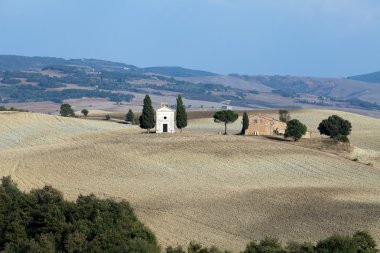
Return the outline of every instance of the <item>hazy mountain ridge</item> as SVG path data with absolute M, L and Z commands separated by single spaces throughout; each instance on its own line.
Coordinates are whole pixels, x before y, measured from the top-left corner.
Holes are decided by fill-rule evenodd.
M 152 67 L 144 68 L 144 72 L 159 74 L 167 76 L 180 77 L 195 77 L 202 76 L 200 77 L 213 76 L 218 76 L 220 75 L 214 73 L 200 70 L 196 70 L 188 69 L 181 67 L 176 66 L 172 67 Z
M 22 56 L 0 55 L 0 103 L 16 103 L 49 101 L 60 103 L 66 99 L 79 99 L 83 97 L 98 98 L 106 98 L 117 103 L 130 102 L 136 96 L 132 94 L 150 94 L 163 97 L 181 94 L 185 98 L 194 100 L 221 103 L 229 103 L 235 106 L 253 108 L 276 108 L 283 107 L 292 108 L 313 107 L 317 106 L 346 108 L 350 107 L 375 110 L 380 110 L 380 106 L 375 102 L 380 101 L 380 84 L 355 80 L 352 78 L 330 78 L 269 75 L 241 75 L 237 74 L 221 75 L 205 71 L 188 69 L 180 67 L 158 67 L 140 68 L 136 66 L 123 63 L 93 59 L 67 59 L 51 57 L 28 57 Z M 372 77 L 376 77 L 376 72 L 363 77 Z M 361 76 L 356 79 L 366 79 Z
M 349 79 L 361 81 L 373 83 L 376 83 L 380 85 L 380 71 L 376 71 L 378 72 L 374 72 L 366 74 L 353 76 L 348 77 Z
M 244 80 L 260 83 L 276 90 L 284 90 L 297 93 L 308 93 L 321 96 L 341 97 L 348 98 L 363 98 L 365 101 L 371 95 L 380 96 L 380 87 L 373 84 L 344 78 L 330 78 L 308 77 L 286 76 L 266 76 L 262 75 L 258 76 L 236 75 L 232 76 L 238 77 Z

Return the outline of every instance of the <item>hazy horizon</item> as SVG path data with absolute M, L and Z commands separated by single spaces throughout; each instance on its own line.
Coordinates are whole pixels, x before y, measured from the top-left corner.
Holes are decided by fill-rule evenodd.
M 131 1 L 80 1 L 37 0 L 32 2 L 25 0 L 0 0 L 2 37 L 0 41 L 0 55 L 44 56 L 69 58 L 90 58 L 122 62 L 140 67 L 167 66 L 178 66 L 224 74 L 235 73 L 244 74 L 295 75 L 325 77 L 343 77 L 372 72 L 380 70 L 380 32 L 380 2 L 373 0 L 338 0 L 334 1 L 318 0 L 259 1 L 237 0 L 196 0 L 192 1 L 178 0 L 164 0 L 159 2 L 151 0 Z

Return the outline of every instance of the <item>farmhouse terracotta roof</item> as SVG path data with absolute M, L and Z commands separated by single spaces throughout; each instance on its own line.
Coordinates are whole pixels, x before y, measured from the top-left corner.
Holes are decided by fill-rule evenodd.
M 272 121 L 281 122 L 281 121 L 274 118 L 270 116 L 258 114 L 259 115 L 255 115 L 251 117 L 257 117 L 265 119 Z

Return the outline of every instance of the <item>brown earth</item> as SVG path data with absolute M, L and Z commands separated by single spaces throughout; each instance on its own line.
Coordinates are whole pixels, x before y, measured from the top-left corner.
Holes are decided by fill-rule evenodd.
M 315 241 L 336 232 L 349 233 L 362 229 L 370 231 L 380 244 L 380 170 L 336 155 L 269 139 L 232 135 L 225 136 L 216 134 L 221 125 L 213 123 L 211 119 L 197 119 L 189 121 L 189 128 L 183 132 L 170 135 L 144 134 L 137 127 L 109 122 L 66 118 L 32 113 L 0 113 L 0 138 L 0 175 L 11 175 L 23 190 L 27 190 L 49 184 L 61 190 L 68 199 L 75 199 L 78 194 L 94 193 L 99 196 L 128 200 L 135 209 L 138 217 L 152 229 L 163 246 L 170 244 L 185 244 L 192 240 L 236 251 L 241 250 L 248 241 L 266 236 L 277 236 L 283 240 Z M 358 134 L 352 137 L 352 141 L 365 150 L 379 151 L 377 129 L 380 120 L 351 114 L 343 115 L 352 121 Z M 332 112 L 311 110 L 304 113 L 293 114 L 308 123 L 311 129 L 315 127 L 312 121 Z M 231 134 L 239 131 L 240 121 L 230 126 Z

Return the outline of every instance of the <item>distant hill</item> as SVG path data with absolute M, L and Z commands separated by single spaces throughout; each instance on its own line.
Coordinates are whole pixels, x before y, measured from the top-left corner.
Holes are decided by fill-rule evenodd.
M 66 65 L 73 66 L 90 67 L 100 71 L 103 70 L 114 71 L 127 70 L 138 71 L 142 71 L 137 67 L 132 65 L 128 65 L 123 63 L 108 61 L 93 59 L 67 59 L 52 57 L 32 57 L 9 55 L 0 55 L 0 70 L 14 71 L 27 70 L 40 70 L 48 68 L 49 66 Z
M 225 75 L 219 75 L 215 73 L 178 67 L 156 67 L 140 68 L 131 64 L 94 59 L 67 59 L 51 57 L 31 57 L 7 55 L 0 55 L 0 103 L 6 104 L 17 103 L 26 103 L 50 101 L 59 104 L 69 99 L 98 98 L 114 102 L 115 106 L 130 102 L 134 99 L 146 94 L 158 96 L 157 100 L 165 101 L 170 97 L 175 97 L 180 93 L 185 99 L 193 101 L 188 106 L 204 105 L 208 103 L 215 103 L 209 108 L 216 108 L 223 104 L 227 103 L 240 108 L 297 108 L 322 106 L 333 108 L 355 108 L 375 110 L 380 110 L 380 82 L 380 72 L 346 78 L 330 78 L 291 76 L 241 75 L 237 74 Z
M 349 79 L 361 81 L 375 83 L 379 83 L 380 85 L 380 71 L 376 72 L 375 72 L 367 74 L 360 75 L 348 77 Z
M 200 77 L 213 76 L 217 76 L 219 75 L 211 72 L 196 70 L 188 69 L 180 67 L 147 67 L 149 68 L 144 68 L 144 71 L 148 72 L 167 76 L 178 77 Z
M 7 55 L 0 55 L 0 70 L 34 70 L 41 69 L 49 65 L 63 64 L 66 60 L 62 58 L 48 57 L 27 57 L 23 56 Z

